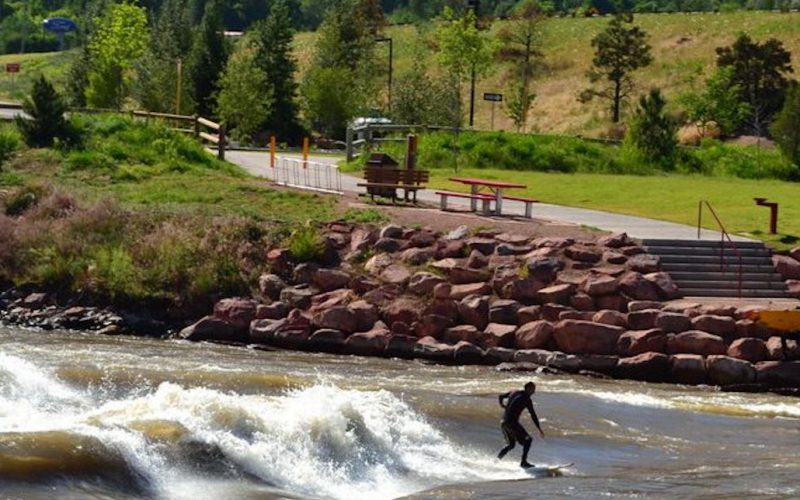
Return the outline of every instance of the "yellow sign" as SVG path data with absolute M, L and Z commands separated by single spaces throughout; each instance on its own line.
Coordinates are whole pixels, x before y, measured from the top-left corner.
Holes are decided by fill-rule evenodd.
M 785 311 L 759 311 L 754 319 L 773 329 L 787 332 L 800 331 L 800 310 L 787 310 Z

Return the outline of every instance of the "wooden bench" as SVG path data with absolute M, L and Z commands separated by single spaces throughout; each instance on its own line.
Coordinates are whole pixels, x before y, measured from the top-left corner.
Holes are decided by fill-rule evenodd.
M 462 198 L 480 201 L 482 202 L 482 212 L 486 215 L 491 214 L 491 202 L 495 200 L 495 196 L 487 194 L 474 194 L 443 191 L 438 191 L 434 192 L 441 197 L 440 204 L 441 210 L 446 211 L 447 209 L 447 200 L 449 197 Z
M 532 218 L 532 205 L 539 202 L 539 200 L 528 198 L 513 196 L 503 196 L 503 200 L 508 200 L 517 201 L 525 203 L 525 218 Z
M 413 194 L 413 202 L 417 203 L 417 190 L 424 189 L 424 185 L 429 181 L 429 171 L 413 169 L 403 169 L 372 167 L 367 167 L 364 171 L 364 178 L 366 182 L 358 183 L 357 186 L 367 188 L 367 193 L 373 200 L 375 196 L 382 196 L 392 198 L 394 203 L 397 198 L 396 190 L 401 189 L 404 191 L 404 197 L 405 201 L 409 201 L 409 194 Z

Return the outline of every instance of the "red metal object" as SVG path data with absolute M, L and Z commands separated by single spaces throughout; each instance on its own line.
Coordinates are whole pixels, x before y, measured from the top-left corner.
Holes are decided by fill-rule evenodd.
M 727 239 L 738 259 L 738 298 L 742 299 L 743 277 L 743 258 L 737 246 L 730 236 L 717 214 L 709 202 L 705 200 L 699 201 L 698 218 L 698 239 L 700 239 L 701 233 L 701 226 L 703 205 L 706 206 L 716 221 L 721 231 L 720 258 L 720 272 L 724 273 L 726 269 L 724 255 L 725 240 Z
M 518 188 L 523 189 L 528 186 L 516 183 L 515 183 L 473 178 L 465 178 L 455 177 L 453 178 L 449 178 L 450 181 L 457 182 L 469 185 L 474 185 L 483 186 L 491 188 L 510 189 Z
M 778 203 L 774 202 L 768 202 L 766 198 L 754 198 L 757 205 L 761 206 L 770 207 L 770 234 L 777 234 L 778 205 Z

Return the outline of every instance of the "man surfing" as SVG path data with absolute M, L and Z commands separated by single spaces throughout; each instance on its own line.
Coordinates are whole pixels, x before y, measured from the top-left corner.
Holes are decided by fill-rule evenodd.
M 505 409 L 503 418 L 501 422 L 501 428 L 508 444 L 498 453 L 498 459 L 502 459 L 518 442 L 523 445 L 523 452 L 521 462 L 521 467 L 525 468 L 534 467 L 527 460 L 528 455 L 533 439 L 519 422 L 522 411 L 527 408 L 535 425 L 539 431 L 540 436 L 544 439 L 544 434 L 533 406 L 531 396 L 535 393 L 536 387 L 533 382 L 529 382 L 524 385 L 524 390 L 510 392 L 499 395 L 499 405 Z

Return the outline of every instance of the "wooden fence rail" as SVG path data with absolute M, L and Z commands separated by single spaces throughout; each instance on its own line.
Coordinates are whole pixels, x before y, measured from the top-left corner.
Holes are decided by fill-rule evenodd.
M 178 131 L 192 134 L 197 138 L 213 144 L 217 149 L 217 154 L 220 160 L 224 160 L 227 143 L 225 123 L 216 123 L 210 120 L 196 115 L 192 116 L 139 110 L 127 111 L 121 111 L 114 109 L 90 108 L 70 108 L 69 111 L 73 113 L 92 114 L 108 113 L 123 114 L 128 114 L 133 118 L 138 118 L 147 120 L 156 119 L 167 123 L 172 128 Z M 6 103 L 0 102 L 0 110 L 22 111 L 22 105 L 15 103 Z M 3 115 L 0 119 L 11 119 L 14 117 Z M 205 131 L 210 129 L 211 133 Z

